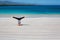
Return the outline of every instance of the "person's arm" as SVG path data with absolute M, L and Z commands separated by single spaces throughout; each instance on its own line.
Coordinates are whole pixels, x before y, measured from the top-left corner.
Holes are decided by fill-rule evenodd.
M 26 17 L 21 17 L 21 19 L 22 19 Z
M 18 18 L 16 17 L 12 17 L 16 19 Z

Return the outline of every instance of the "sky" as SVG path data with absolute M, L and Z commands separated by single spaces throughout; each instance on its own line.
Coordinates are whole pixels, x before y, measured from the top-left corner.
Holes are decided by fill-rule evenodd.
M 41 5 L 60 5 L 60 0 L 7 0 L 7 1 L 17 2 L 28 3 Z M 6 1 L 6 0 L 2 0 L 2 1 Z

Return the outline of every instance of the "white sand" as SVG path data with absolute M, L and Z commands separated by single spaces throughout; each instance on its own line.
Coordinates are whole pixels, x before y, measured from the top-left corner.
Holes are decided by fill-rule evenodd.
M 12 18 L 0 18 L 0 40 L 60 40 L 60 18 L 56 18 L 55 16 L 55 18 L 49 17 L 43 17 L 39 18 L 26 18 L 22 20 L 22 22 L 23 26 L 17 26 L 17 20 Z

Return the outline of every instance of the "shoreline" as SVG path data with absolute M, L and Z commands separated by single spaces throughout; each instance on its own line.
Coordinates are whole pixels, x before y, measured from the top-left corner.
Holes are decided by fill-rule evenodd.
M 15 16 L 18 17 L 25 16 L 27 18 L 35 18 L 46 17 L 60 17 L 60 14 L 0 14 L 0 18 L 4 18 L 5 17 L 6 18 L 7 16 L 7 18 Z

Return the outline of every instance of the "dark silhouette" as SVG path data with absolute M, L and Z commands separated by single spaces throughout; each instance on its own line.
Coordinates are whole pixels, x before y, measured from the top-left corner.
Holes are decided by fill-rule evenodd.
M 21 26 L 21 20 L 26 17 L 19 17 L 21 18 L 16 17 L 12 17 L 18 20 L 18 26 Z

